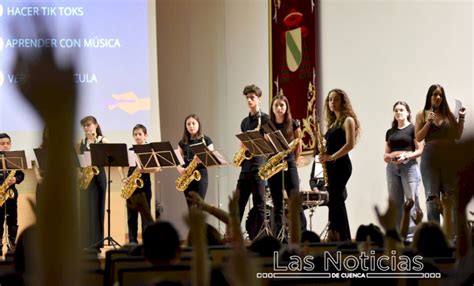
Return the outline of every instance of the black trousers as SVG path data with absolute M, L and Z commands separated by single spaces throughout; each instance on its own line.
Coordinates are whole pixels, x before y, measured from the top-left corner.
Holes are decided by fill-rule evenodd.
M 131 197 L 127 201 L 127 217 L 129 242 L 138 243 L 138 215 L 140 214 L 141 218 L 142 232 L 143 235 L 143 232 L 147 226 L 153 223 L 153 221 L 150 208 L 151 204 L 151 190 L 144 191 L 139 189 L 137 189 Z
M 273 231 L 276 236 L 282 228 L 283 210 L 283 183 L 289 199 L 292 195 L 299 195 L 299 178 L 296 166 L 293 162 L 289 162 L 289 166 L 287 171 L 282 171 L 277 173 L 271 177 L 268 181 L 272 198 L 273 206 L 273 214 L 274 224 Z M 305 218 L 302 206 L 300 208 L 301 230 L 306 230 L 306 218 Z
M 264 199 L 265 195 L 265 188 L 264 183 L 259 177 L 257 172 L 253 172 L 249 173 L 241 173 L 237 185 L 237 191 L 239 195 L 239 208 L 240 222 L 242 219 L 250 194 L 252 195 L 253 204 L 257 211 L 256 225 L 254 229 L 260 229 L 261 226 L 264 220 L 265 203 Z M 249 232 L 250 239 L 253 239 L 254 234 Z
M 193 191 L 197 193 L 203 198 L 204 200 L 206 195 L 208 186 L 208 173 L 206 168 L 201 168 L 197 169 L 200 173 L 201 177 L 200 181 L 193 180 L 188 186 L 188 188 L 184 191 L 186 202 L 189 210 L 189 208 L 193 205 L 186 199 L 191 196 L 189 196 L 189 192 Z
M 329 201 L 328 205 L 329 211 L 329 215 L 330 229 L 338 232 L 340 236 L 340 241 L 351 240 L 351 235 L 345 203 L 345 199 L 347 195 L 346 185 L 352 173 L 352 165 L 348 156 L 337 159 L 335 162 L 327 162 L 327 169 L 329 188 Z
M 89 247 L 93 245 L 104 238 L 105 201 L 107 185 L 107 178 L 105 172 L 105 168 L 99 168 L 100 173 L 93 178 L 87 190 L 80 190 L 80 211 L 81 231 L 82 235 L 81 239 L 82 243 L 81 242 L 82 247 Z M 103 244 L 102 244 L 97 247 L 103 247 Z
M 8 232 L 8 238 L 10 243 L 14 248 L 18 229 L 17 221 L 18 215 L 17 211 L 18 199 L 18 191 L 15 189 L 13 189 L 14 197 L 7 200 L 1 208 L 0 206 L 0 230 L 1 238 L 3 238 L 4 229 L 4 225 L 5 219 L 7 224 Z

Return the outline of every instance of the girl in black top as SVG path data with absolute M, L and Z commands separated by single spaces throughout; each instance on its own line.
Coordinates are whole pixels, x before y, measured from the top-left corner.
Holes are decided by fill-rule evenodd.
M 185 164 L 176 168 L 181 176 L 185 174 L 186 168 L 193 159 L 194 159 L 195 155 L 189 146 L 198 143 L 203 143 L 210 151 L 214 151 L 213 143 L 210 137 L 203 134 L 201 124 L 198 116 L 194 114 L 190 114 L 185 118 L 184 125 L 184 130 L 182 139 L 179 142 L 179 147 L 178 149 L 184 159 Z M 199 194 L 204 199 L 207 192 L 208 182 L 208 175 L 207 168 L 203 164 L 199 163 L 196 169 L 200 172 L 201 176 L 200 181 L 193 180 L 184 192 L 186 198 L 190 197 L 188 192 L 193 191 Z M 188 207 L 191 207 L 191 203 L 186 199 Z
M 104 238 L 105 197 L 107 185 L 107 179 L 104 167 L 99 167 L 99 174 L 94 177 L 86 190 L 80 190 L 80 211 L 81 227 L 83 235 L 82 238 L 82 247 L 89 247 L 93 245 Z M 79 142 L 79 153 L 82 154 L 86 151 L 90 151 L 90 144 L 97 143 L 110 143 L 103 135 L 100 127 L 95 117 L 93 116 L 86 116 L 80 121 L 85 137 Z M 103 243 L 96 246 L 98 249 L 103 247 Z
M 345 204 L 345 200 L 347 196 L 346 185 L 352 173 L 352 168 L 351 161 L 348 154 L 354 147 L 360 131 L 359 124 L 357 117 L 352 108 L 349 98 L 343 90 L 339 89 L 332 89 L 326 98 L 324 108 L 327 126 L 327 131 L 325 135 L 327 153 L 319 156 L 320 162 L 326 164 L 328 179 L 329 203 L 328 201 L 329 215 L 329 230 L 333 235 L 336 240 L 344 241 L 351 239 L 350 229 Z
M 388 191 L 390 199 L 394 202 L 398 210 L 397 217 L 397 224 L 398 230 L 403 212 L 403 207 L 405 200 L 412 199 L 415 203 L 410 212 L 410 216 L 415 216 L 417 210 L 420 210 L 418 195 L 418 188 L 420 181 L 420 172 L 416 158 L 420 156 L 423 150 L 423 145 L 416 141 L 414 127 L 410 122 L 411 114 L 410 107 L 406 102 L 398 101 L 393 106 L 394 117 L 391 128 L 386 132 L 384 160 L 387 164 L 386 171 Z M 416 225 L 410 218 L 407 240 L 412 240 Z
M 274 231 L 277 235 L 282 227 L 283 205 L 283 189 L 285 189 L 289 198 L 293 195 L 298 195 L 299 191 L 299 179 L 296 165 L 296 161 L 301 153 L 301 142 L 300 142 L 293 153 L 289 154 L 286 158 L 288 165 L 288 169 L 277 173 L 267 180 L 268 181 L 272 197 L 272 201 L 274 206 Z M 289 103 L 287 98 L 281 94 L 273 98 L 271 106 L 272 106 L 271 121 L 277 130 L 281 130 L 282 133 L 287 141 L 290 142 L 301 136 L 300 122 L 297 120 L 292 119 Z M 306 221 L 302 207 L 300 213 L 302 230 L 306 230 Z
M 424 149 L 421 158 L 420 168 L 427 201 L 427 216 L 429 221 L 433 221 L 440 222 L 440 214 L 441 210 L 440 195 L 442 194 L 447 197 L 452 196 L 455 189 L 455 175 L 452 166 L 443 166 L 434 162 L 434 155 L 439 153 L 439 147 L 445 143 L 451 143 L 460 138 L 463 132 L 466 112 L 464 107 L 459 110 L 457 120 L 450 110 L 443 87 L 437 84 L 433 84 L 429 89 L 427 93 L 424 109 L 416 114 L 415 135 L 418 142 L 425 141 Z

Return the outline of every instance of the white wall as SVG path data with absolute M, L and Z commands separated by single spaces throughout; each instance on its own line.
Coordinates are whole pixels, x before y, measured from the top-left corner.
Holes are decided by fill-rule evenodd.
M 414 113 L 423 107 L 427 90 L 432 83 L 439 83 L 444 86 L 451 105 L 454 98 L 462 99 L 468 110 L 466 129 L 474 127 L 474 101 L 472 84 L 473 74 L 473 33 L 472 18 L 474 11 L 472 1 L 344 1 L 321 1 L 322 94 L 335 87 L 343 88 L 349 94 L 362 126 L 362 137 L 352 153 L 353 173 L 348 185 L 349 195 L 347 205 L 353 236 L 359 224 L 376 222 L 372 205 L 386 206 L 387 195 L 384 163 L 382 159 L 385 131 L 390 127 L 393 103 L 398 100 L 408 101 Z M 252 1 L 248 0 L 204 0 L 158 0 L 157 5 L 157 20 L 161 131 L 163 140 L 170 140 L 175 147 L 183 131 L 183 119 L 189 112 L 200 115 L 206 133 L 214 139 L 216 147 L 224 152 L 230 160 L 239 146 L 235 135 L 239 130 L 240 122 L 247 112 L 245 101 L 241 95 L 243 87 L 251 82 L 259 85 L 264 91 L 264 110 L 268 112 L 268 2 L 264 0 Z M 168 170 L 159 174 L 160 190 L 165 209 L 164 218 L 175 222 L 183 236 L 186 230 L 181 218 L 186 211 L 185 199 L 174 188 L 175 171 Z M 221 191 L 221 201 L 226 209 L 227 195 L 235 188 L 238 170 L 232 167 L 211 171 L 207 202 L 217 202 L 217 180 Z M 315 212 L 315 230 L 319 232 L 327 220 L 327 209 L 323 208 Z M 308 167 L 300 170 L 301 188 L 307 190 L 310 171 Z M 420 187 L 421 199 L 425 198 Z

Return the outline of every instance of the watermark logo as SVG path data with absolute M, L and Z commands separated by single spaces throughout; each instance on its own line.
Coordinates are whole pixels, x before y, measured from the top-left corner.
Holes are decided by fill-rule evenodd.
M 368 253 L 364 252 L 357 255 L 348 255 L 341 251 L 331 252 L 325 251 L 322 260 L 315 261 L 315 256 L 309 255 L 303 257 L 296 255 L 290 256 L 288 261 L 281 262 L 277 250 L 273 255 L 273 270 L 270 272 L 257 272 L 256 277 L 260 279 L 307 279 L 356 278 L 374 278 L 378 279 L 385 278 L 401 278 L 432 279 L 441 278 L 441 273 L 423 272 L 424 265 L 422 261 L 423 257 L 418 255 L 412 257 L 404 255 L 398 255 L 393 250 L 390 255 L 377 255 L 373 250 Z M 316 265 L 321 262 L 324 265 Z

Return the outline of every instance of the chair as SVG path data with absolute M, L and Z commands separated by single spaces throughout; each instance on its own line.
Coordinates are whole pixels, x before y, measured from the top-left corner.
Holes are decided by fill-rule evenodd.
M 183 284 L 188 284 L 191 278 L 191 267 L 183 265 L 172 265 L 170 266 L 158 267 L 142 267 L 128 268 L 120 269 L 118 275 L 118 281 L 120 286 L 144 285 L 148 285 L 152 283 L 156 283 L 160 281 L 169 281 L 180 282 Z
M 119 278 L 119 271 L 122 269 L 132 268 L 145 267 L 151 267 L 152 265 L 142 257 L 127 257 L 123 258 L 118 258 L 114 260 L 113 261 L 111 270 L 113 275 L 113 283 L 117 282 Z
M 104 280 L 104 286 L 113 285 L 114 281 L 113 278 L 113 273 L 111 270 L 112 261 L 115 259 L 119 258 L 128 257 L 128 250 L 124 249 L 113 249 L 115 250 L 110 250 L 105 253 L 105 259 Z

